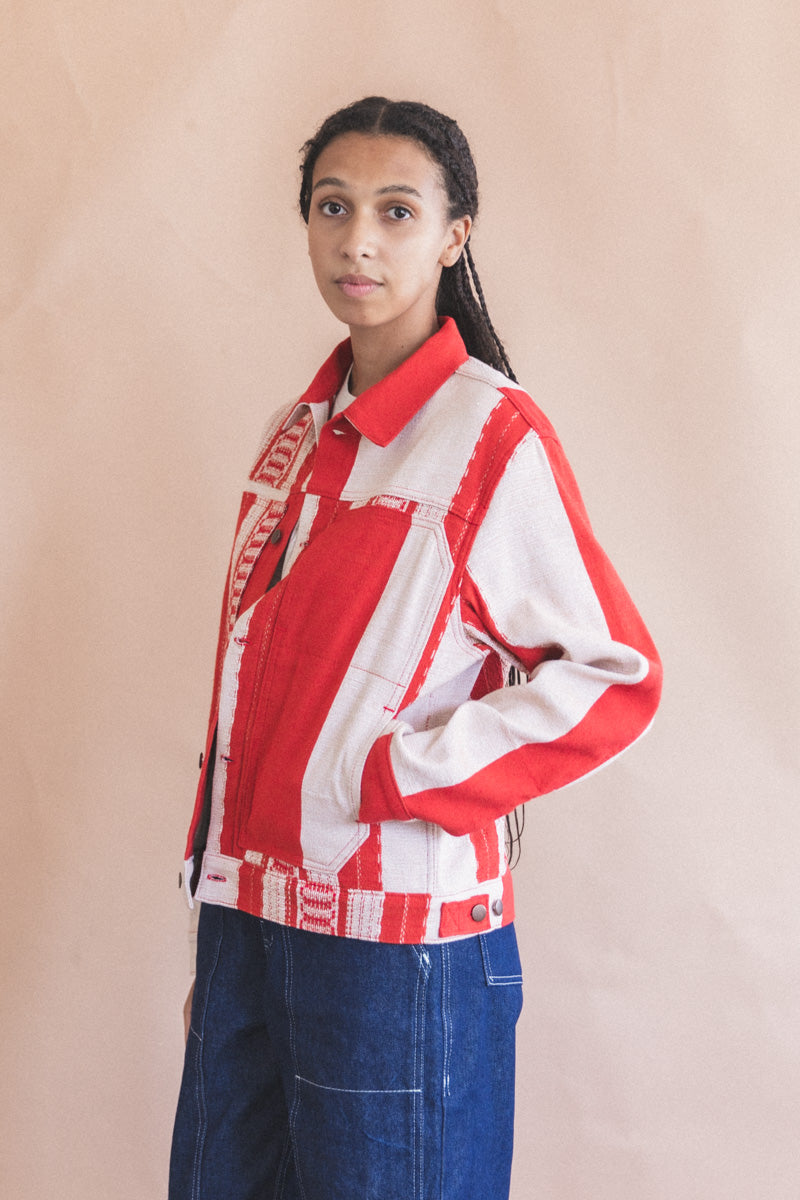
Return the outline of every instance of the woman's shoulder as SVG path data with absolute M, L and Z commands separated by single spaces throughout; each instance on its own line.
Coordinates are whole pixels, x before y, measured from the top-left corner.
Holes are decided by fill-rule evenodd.
M 497 404 L 508 406 L 509 411 L 516 410 L 533 432 L 542 437 L 557 438 L 556 433 L 549 419 L 523 386 L 496 369 L 476 358 L 470 356 L 456 372 L 465 382 L 470 384 L 479 392 L 484 389 L 495 393 Z

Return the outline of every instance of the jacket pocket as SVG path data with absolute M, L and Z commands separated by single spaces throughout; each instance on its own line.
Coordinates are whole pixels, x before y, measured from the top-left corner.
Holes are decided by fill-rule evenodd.
M 479 934 L 479 938 L 486 982 L 488 986 L 513 986 L 522 984 L 522 971 L 516 936 L 513 923 L 492 931 Z

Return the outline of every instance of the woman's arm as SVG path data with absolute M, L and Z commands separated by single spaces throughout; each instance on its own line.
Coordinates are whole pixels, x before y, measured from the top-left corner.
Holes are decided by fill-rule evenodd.
M 453 834 L 468 834 L 526 801 L 584 777 L 610 760 L 647 731 L 660 697 L 661 669 L 658 656 L 638 612 L 592 532 L 574 477 L 557 439 L 531 432 L 520 444 L 496 490 L 473 546 L 461 598 L 461 616 L 467 635 L 493 649 L 508 664 L 514 663 L 530 676 L 527 684 L 465 701 L 441 726 L 415 732 L 399 715 L 392 728 L 372 747 L 363 772 L 360 820 L 367 822 L 418 819 L 435 822 Z

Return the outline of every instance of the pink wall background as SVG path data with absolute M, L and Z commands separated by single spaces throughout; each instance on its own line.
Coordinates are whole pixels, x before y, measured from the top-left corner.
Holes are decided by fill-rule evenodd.
M 473 245 L 492 313 L 521 379 L 559 428 L 599 533 L 649 623 L 666 662 L 664 707 L 650 736 L 605 773 L 529 806 L 523 861 L 516 874 L 527 993 L 519 1040 L 518 1139 L 513 1200 L 796 1200 L 800 1196 L 798 691 L 799 211 L 800 16 L 781 0 L 671 4 L 650 0 L 408 0 L 404 3 L 149 0 L 143 5 L 43 1 L 5 4 L 0 35 L 2 403 L 0 438 L 0 611 L 2 618 L 3 989 L 0 1000 L 4 1194 L 17 1200 L 151 1200 L 162 1196 L 182 1048 L 181 1005 L 188 981 L 187 920 L 176 882 L 206 714 L 218 605 L 242 477 L 267 411 L 302 389 L 340 331 L 316 296 L 295 204 L 297 148 L 332 108 L 371 91 L 423 99 L 457 116 L 474 145 L 484 204 Z

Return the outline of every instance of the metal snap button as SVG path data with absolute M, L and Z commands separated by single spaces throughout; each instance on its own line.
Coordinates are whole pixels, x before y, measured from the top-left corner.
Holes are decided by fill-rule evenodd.
M 493 902 L 492 907 L 493 913 L 497 916 L 501 916 L 503 912 L 503 903 L 501 899 L 498 899 Z
M 471 911 L 471 917 L 477 924 L 485 920 L 487 915 L 487 910 L 484 904 L 479 903 L 474 906 Z

